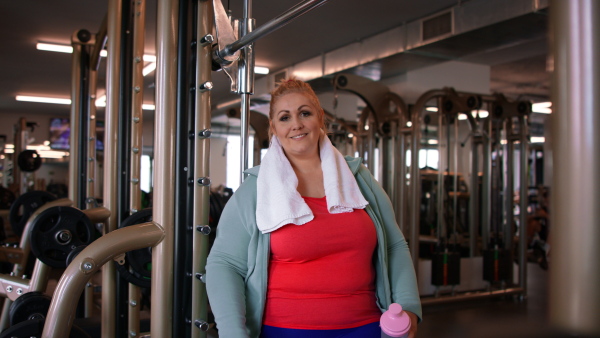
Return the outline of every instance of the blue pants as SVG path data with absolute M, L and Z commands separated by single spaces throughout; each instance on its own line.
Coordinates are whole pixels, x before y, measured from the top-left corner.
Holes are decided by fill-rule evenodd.
M 373 323 L 355 328 L 331 330 L 312 330 L 292 329 L 282 328 L 264 325 L 262 327 L 260 338 L 381 338 L 381 330 L 378 322 Z

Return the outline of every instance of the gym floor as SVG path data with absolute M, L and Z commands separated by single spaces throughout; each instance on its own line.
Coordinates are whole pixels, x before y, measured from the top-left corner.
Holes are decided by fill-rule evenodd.
M 462 301 L 440 304 L 431 304 L 423 306 L 423 321 L 419 326 L 417 338 L 503 338 L 507 337 L 516 338 L 560 338 L 573 336 L 551 329 L 548 320 L 548 284 L 549 272 L 542 269 L 537 263 L 528 263 L 528 280 L 527 297 L 523 302 L 515 296 L 508 296 L 504 298 L 486 298 L 468 301 Z M 217 338 L 218 334 L 212 328 L 208 334 L 208 338 Z M 589 337 L 576 336 L 583 338 L 593 338 Z M 91 331 L 95 334 L 100 333 Z

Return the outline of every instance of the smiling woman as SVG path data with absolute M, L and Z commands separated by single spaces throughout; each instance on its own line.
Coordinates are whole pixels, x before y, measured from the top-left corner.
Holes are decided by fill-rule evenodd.
M 333 145 L 324 131 L 324 111 L 312 88 L 302 80 L 290 79 L 282 81 L 272 93 L 269 113 L 271 144 L 260 165 L 247 171 L 248 176 L 225 207 L 217 228 L 217 236 L 207 261 L 207 290 L 220 335 L 226 337 L 243 337 L 282 338 L 311 336 L 326 337 L 381 337 L 379 321 L 383 311 L 393 303 L 400 303 L 412 321 L 409 338 L 414 337 L 421 309 L 415 274 L 407 244 L 397 224 L 388 197 L 359 159 L 344 157 Z

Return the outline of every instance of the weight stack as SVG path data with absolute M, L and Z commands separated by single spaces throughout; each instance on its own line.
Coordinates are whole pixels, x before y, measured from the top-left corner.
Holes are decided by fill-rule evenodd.
M 460 255 L 456 252 L 444 252 L 437 252 L 432 255 L 432 279 L 431 281 L 432 285 L 440 286 L 449 285 L 456 285 L 460 284 Z
M 483 251 L 483 279 L 490 282 L 509 281 L 512 275 L 512 255 L 509 249 L 497 248 L 491 249 L 487 249 Z

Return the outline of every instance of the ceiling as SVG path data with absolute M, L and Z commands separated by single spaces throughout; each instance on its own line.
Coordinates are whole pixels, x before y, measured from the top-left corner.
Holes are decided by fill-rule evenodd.
M 17 102 L 15 95 L 30 95 L 69 98 L 71 82 L 71 57 L 67 54 L 35 50 L 36 42 L 70 44 L 71 35 L 82 28 L 93 33 L 97 32 L 107 12 L 108 1 L 74 0 L 57 0 L 32 3 L 28 1 L 1 1 L 0 8 L 3 18 L 0 23 L 0 116 L 7 114 L 30 114 L 69 115 L 69 106 L 50 104 Z M 550 75 L 547 70 L 547 16 L 543 10 L 535 12 L 488 25 L 481 23 L 479 29 L 453 36 L 374 61 L 345 71 L 358 73 L 367 66 L 378 67 L 383 79 L 420 67 L 450 60 L 458 60 L 491 66 L 491 91 L 503 93 L 509 97 L 541 101 L 548 100 Z M 274 72 L 376 35 L 452 7 L 475 6 L 490 0 L 368 0 L 333 0 L 308 13 L 256 42 L 255 47 L 256 66 L 267 66 Z M 253 1 L 252 14 L 258 27 L 297 4 L 301 0 L 279 0 L 275 1 Z M 146 54 L 155 54 L 156 0 L 148 0 L 146 4 L 147 12 Z M 213 75 L 215 85 L 212 96 L 213 105 L 236 98 L 229 91 L 229 81 L 220 72 Z M 243 0 L 223 0 L 223 6 L 231 9 L 234 17 L 242 17 Z M 147 76 L 144 101 L 153 101 L 154 89 L 152 76 Z M 510 0 L 529 6 L 536 1 L 524 0 Z M 99 90 L 103 91 L 103 75 L 99 74 Z

